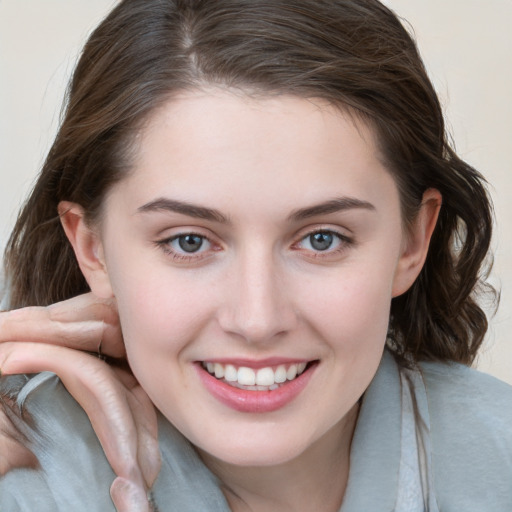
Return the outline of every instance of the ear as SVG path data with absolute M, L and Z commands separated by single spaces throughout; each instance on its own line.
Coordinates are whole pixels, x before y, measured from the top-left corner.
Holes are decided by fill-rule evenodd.
M 103 298 L 109 298 L 113 297 L 112 289 L 106 267 L 102 243 L 98 233 L 87 225 L 85 221 L 84 211 L 80 205 L 71 202 L 63 201 L 58 204 L 58 211 L 64 231 L 73 248 L 80 268 L 93 293 L 98 297 Z
M 398 264 L 393 283 L 393 297 L 399 296 L 407 291 L 412 285 L 420 273 L 426 259 L 431 237 L 437 222 L 438 217 L 442 202 L 442 197 L 439 191 L 435 189 L 427 189 L 423 195 L 421 207 L 414 222 L 406 236 Z

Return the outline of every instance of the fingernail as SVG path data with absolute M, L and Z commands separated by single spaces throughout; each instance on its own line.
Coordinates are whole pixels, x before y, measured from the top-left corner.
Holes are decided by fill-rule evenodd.
M 149 502 L 145 490 L 138 485 L 131 481 L 118 476 L 113 483 L 110 490 L 111 496 L 117 509 L 123 512 L 144 512 L 149 511 Z

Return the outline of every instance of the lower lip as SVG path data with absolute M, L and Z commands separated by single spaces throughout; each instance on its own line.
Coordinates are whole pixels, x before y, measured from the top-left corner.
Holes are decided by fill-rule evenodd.
M 282 408 L 294 400 L 302 391 L 307 385 L 312 376 L 317 364 L 310 365 L 306 371 L 292 381 L 288 381 L 275 390 L 269 391 L 255 391 L 236 388 L 214 377 L 205 370 L 199 362 L 196 366 L 200 379 L 208 391 L 218 400 L 223 404 L 239 412 L 256 413 L 264 413 L 276 411 Z

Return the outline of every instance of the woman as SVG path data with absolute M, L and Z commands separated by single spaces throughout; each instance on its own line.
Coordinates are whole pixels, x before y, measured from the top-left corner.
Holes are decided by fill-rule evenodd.
M 149 506 L 136 490 L 148 486 L 155 510 L 432 510 L 505 510 L 512 504 L 510 388 L 460 365 L 472 363 L 488 324 L 474 297 L 489 244 L 492 220 L 490 205 L 480 174 L 458 158 L 446 141 L 441 108 L 410 37 L 393 14 L 376 1 L 129 1 L 121 2 L 91 36 L 73 77 L 65 119 L 33 192 L 19 218 L 6 254 L 10 308 L 45 306 L 90 291 L 102 301 L 97 312 L 76 316 L 102 320 L 85 324 L 89 350 L 104 353 L 109 340 L 119 341 L 118 317 L 125 343 L 113 349 L 112 356 L 127 356 L 134 379 L 125 367 L 109 366 L 94 356 L 64 352 L 74 366 L 58 370 L 67 390 L 51 374 L 3 379 L 6 412 L 40 467 L 8 472 L 1 482 L 0 505 L 7 510 L 112 509 L 108 491 L 114 475 L 93 432 L 95 428 L 117 475 L 111 494 L 118 508 L 145 510 Z M 63 347 L 27 345 L 34 355 L 16 358 L 17 344 L 0 345 L 0 366 L 4 375 L 55 369 Z M 21 311 L 6 316 L 16 340 L 16 318 L 59 317 L 69 304 Z M 155 453 L 156 420 L 145 393 L 157 408 L 161 470 Z M 106 431 L 112 422 L 122 434 L 114 448 Z M 75 372 L 84 363 L 91 372 Z M 91 411 L 91 427 L 82 411 Z M 90 298 L 74 299 L 90 306 Z

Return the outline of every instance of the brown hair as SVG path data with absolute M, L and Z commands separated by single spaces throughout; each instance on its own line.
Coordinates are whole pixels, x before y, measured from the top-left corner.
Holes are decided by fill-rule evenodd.
M 487 318 L 473 297 L 482 280 L 481 270 L 491 239 L 492 208 L 480 173 L 457 157 L 447 139 L 441 107 L 413 41 L 396 16 L 376 0 L 122 0 L 90 37 L 72 78 L 62 125 L 32 193 L 21 212 L 6 251 L 6 274 L 9 280 L 11 307 L 49 304 L 89 290 L 57 218 L 57 205 L 62 199 L 80 203 L 91 221 L 98 217 L 106 191 L 128 171 L 132 136 L 151 112 L 177 91 L 214 84 L 260 94 L 287 94 L 324 99 L 359 114 L 374 128 L 383 156 L 400 189 L 404 221 L 413 220 L 425 190 L 431 187 L 442 192 L 443 205 L 425 266 L 410 291 L 392 301 L 388 343 L 397 354 L 419 360 L 472 361 L 487 329 Z

